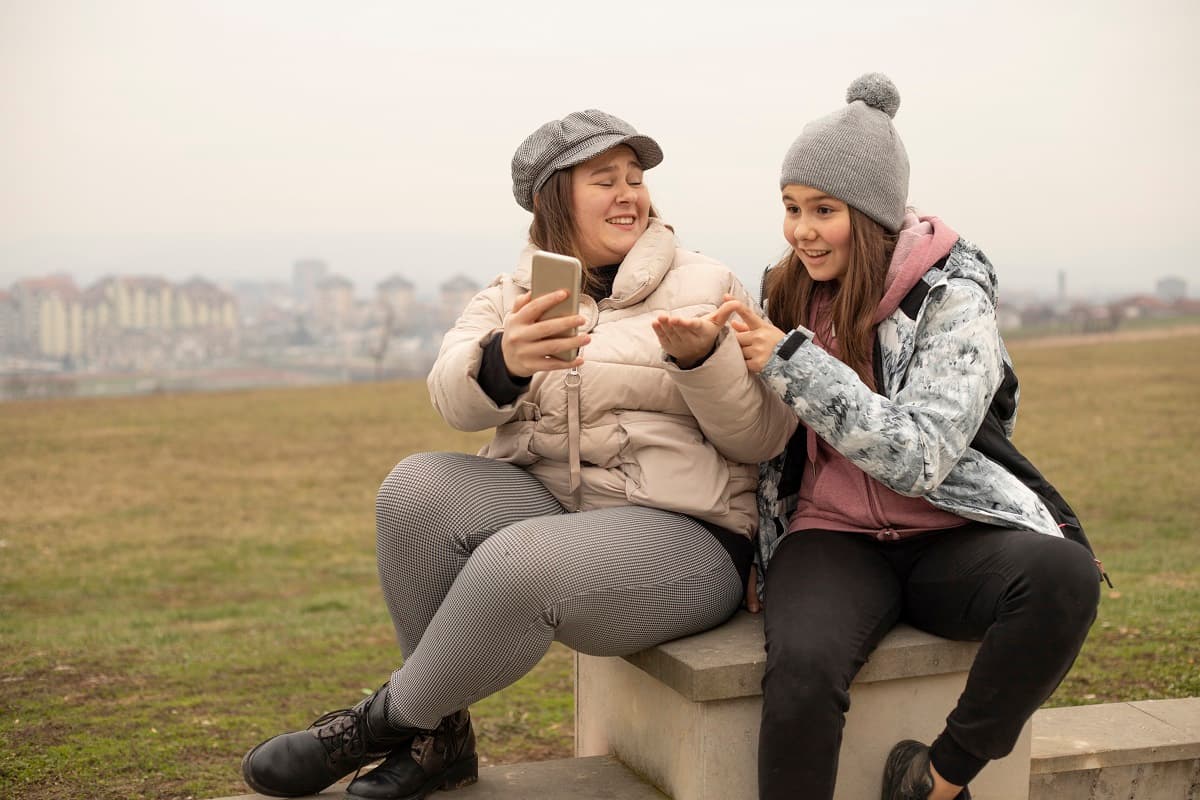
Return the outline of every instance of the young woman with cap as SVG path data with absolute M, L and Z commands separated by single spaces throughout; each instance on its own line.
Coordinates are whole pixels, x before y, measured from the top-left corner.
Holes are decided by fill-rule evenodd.
M 405 660 L 380 689 L 353 708 L 326 714 L 305 731 L 276 736 L 251 750 L 242 762 L 245 779 L 256 791 L 280 797 L 313 794 L 376 757 L 384 764 L 350 783 L 348 797 L 413 799 L 475 781 L 478 766 L 467 706 L 515 681 L 536 665 L 555 639 L 585 653 L 614 657 L 711 627 L 727 619 L 741 603 L 753 555 L 757 463 L 781 451 L 798 423 L 783 401 L 747 371 L 737 341 L 707 318 L 728 295 L 753 303 L 730 271 L 712 259 L 681 249 L 651 204 L 642 174 L 662 161 L 660 146 L 616 117 L 590 109 L 543 125 L 521 144 L 511 164 L 517 203 L 533 213 L 529 242 L 512 273 L 499 278 L 471 301 L 445 339 L 427 382 L 435 407 L 451 425 L 462 430 L 496 429 L 482 454 L 421 453 L 402 460 L 383 483 L 377 497 L 377 550 L 380 579 Z M 579 317 L 539 319 L 565 292 L 530 299 L 531 257 L 536 248 L 578 256 L 587 269 Z M 665 359 L 652 331 L 653 320 L 666 310 L 694 318 Z M 687 347 L 696 334 L 713 333 L 702 353 Z M 579 358 L 563 362 L 550 355 L 578 347 Z
M 832 798 L 850 683 L 879 641 L 900 620 L 949 639 L 982 641 L 963 693 L 930 747 L 911 739 L 896 744 L 883 768 L 884 800 L 968 798 L 967 785 L 989 761 L 1010 753 L 1025 723 L 1068 672 L 1096 615 L 1100 572 L 1070 506 L 1010 443 L 1017 402 L 1017 382 L 996 326 L 996 275 L 984 254 L 938 219 L 906 211 L 909 169 L 905 149 L 892 124 L 900 95 L 887 77 L 873 73 L 851 83 L 844 108 L 808 124 L 785 156 L 780 184 L 789 252 L 763 279 L 768 322 L 736 299 L 722 306 L 715 322 L 729 314 L 748 366 L 791 406 L 802 425 L 783 453 L 762 466 L 758 563 L 767 648 L 759 755 L 760 798 Z

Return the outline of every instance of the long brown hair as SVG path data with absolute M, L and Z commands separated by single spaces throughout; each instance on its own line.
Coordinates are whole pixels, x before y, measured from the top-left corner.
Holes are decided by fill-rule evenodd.
M 532 222 L 529 229 L 529 239 L 537 248 L 578 258 L 583 266 L 583 286 L 585 290 L 595 285 L 594 267 L 603 266 L 588 263 L 581 253 L 577 243 L 577 233 L 572 204 L 572 168 L 565 168 L 555 172 L 536 194 Z M 660 215 L 651 203 L 648 216 L 655 219 Z
M 873 366 L 874 329 L 873 317 L 884 292 L 885 280 L 897 237 L 857 209 L 850 207 L 851 237 L 847 269 L 838 281 L 817 282 L 813 280 L 794 251 L 790 250 L 765 276 L 764 293 L 771 321 L 785 331 L 803 325 L 817 332 L 826 343 L 836 333 L 840 360 L 850 366 L 870 386 L 874 389 Z M 829 310 L 824 319 L 813 319 L 818 301 Z

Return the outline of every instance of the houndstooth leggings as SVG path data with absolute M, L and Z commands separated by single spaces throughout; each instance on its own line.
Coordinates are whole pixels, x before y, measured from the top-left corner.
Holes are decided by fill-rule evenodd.
M 727 551 L 709 531 L 690 517 L 636 505 L 567 514 L 538 479 L 516 465 L 459 453 L 421 453 L 401 461 L 384 482 L 377 497 L 377 552 L 380 580 L 405 661 L 388 683 L 388 716 L 393 725 L 432 728 L 447 715 L 515 682 L 539 662 L 554 639 L 589 655 L 618 656 L 713 627 L 728 618 L 738 607 L 743 593 L 740 578 Z

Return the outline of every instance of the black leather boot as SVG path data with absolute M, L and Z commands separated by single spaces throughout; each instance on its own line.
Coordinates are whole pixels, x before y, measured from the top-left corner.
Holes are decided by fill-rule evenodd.
M 934 788 L 929 747 L 914 740 L 902 740 L 895 745 L 889 754 L 884 771 L 881 800 L 926 800 Z M 956 797 L 956 800 L 972 800 L 968 788 L 964 787 Z
M 402 747 L 406 750 L 416 734 L 428 732 L 412 728 L 396 729 L 388 721 L 386 715 L 387 683 L 352 708 L 333 711 L 317 719 L 306 730 L 278 735 L 261 743 L 247 753 L 242 762 L 244 781 L 258 793 L 276 797 L 299 797 L 316 793 L 373 760 Z
M 478 778 L 478 763 L 475 738 L 468 711 L 464 709 L 444 718 L 434 731 L 416 736 L 409 746 L 397 749 L 379 766 L 354 780 L 347 789 L 346 797 L 364 800 L 420 800 L 438 789 L 451 790 L 475 783 Z

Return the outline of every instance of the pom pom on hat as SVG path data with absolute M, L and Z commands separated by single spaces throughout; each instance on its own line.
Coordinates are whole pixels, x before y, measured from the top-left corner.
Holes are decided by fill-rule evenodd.
M 847 89 L 846 102 L 851 103 L 860 100 L 869 106 L 885 113 L 893 120 L 900 106 L 900 96 L 897 88 L 889 78 L 881 73 L 867 73 L 854 80 Z

